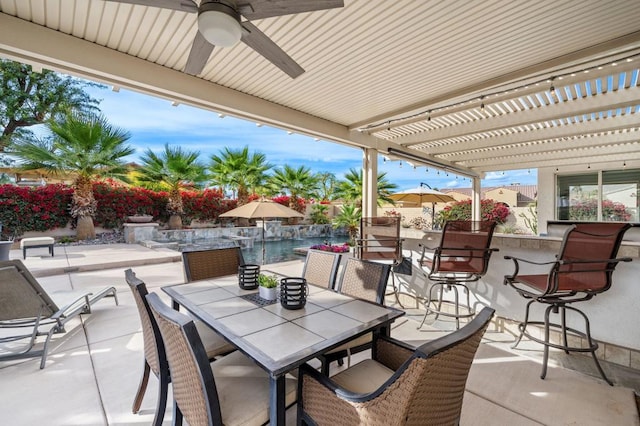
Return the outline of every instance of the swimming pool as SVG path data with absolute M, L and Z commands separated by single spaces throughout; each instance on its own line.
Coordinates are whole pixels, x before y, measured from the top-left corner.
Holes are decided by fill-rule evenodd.
M 309 247 L 316 244 L 321 244 L 328 241 L 336 245 L 344 243 L 344 240 L 334 240 L 323 237 L 317 238 L 293 239 L 286 239 L 271 241 L 265 241 L 265 262 L 262 261 L 262 243 L 257 240 L 251 248 L 242 248 L 242 252 L 245 263 L 252 264 L 266 264 L 283 262 L 292 260 L 301 259 L 301 255 L 294 252 L 293 249 L 300 247 Z M 200 249 L 229 247 L 236 244 L 227 240 L 217 240 L 209 242 L 199 242 L 196 244 L 185 245 L 180 247 L 180 251 L 192 250 L 196 248 Z

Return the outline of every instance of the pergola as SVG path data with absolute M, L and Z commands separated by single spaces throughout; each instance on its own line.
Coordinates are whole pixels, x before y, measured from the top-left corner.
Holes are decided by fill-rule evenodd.
M 294 80 L 243 43 L 227 49 L 215 48 L 202 72 L 194 76 L 183 72 L 197 28 L 196 14 L 99 0 L 0 0 L 0 56 L 51 69 L 125 88 L 214 111 L 363 149 L 364 189 L 363 215 L 375 215 L 375 182 L 379 154 L 472 177 L 477 206 L 481 178 L 486 172 L 533 168 L 551 168 L 558 172 L 583 169 L 640 168 L 639 129 L 640 125 L 640 9 L 636 0 L 551 0 L 529 1 L 345 0 L 342 8 L 251 21 L 307 71 Z

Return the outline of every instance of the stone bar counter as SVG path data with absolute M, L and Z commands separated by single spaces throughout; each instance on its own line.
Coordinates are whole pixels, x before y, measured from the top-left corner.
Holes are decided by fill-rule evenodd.
M 611 288 L 590 300 L 572 304 L 587 315 L 590 321 L 592 337 L 601 343 L 597 353 L 600 358 L 640 370 L 640 237 L 639 227 L 628 230 L 617 257 L 632 257 L 632 262 L 620 262 L 614 272 Z M 505 260 L 503 256 L 508 255 L 538 262 L 553 261 L 561 246 L 563 228 L 550 224 L 548 236 L 536 236 L 494 233 L 491 246 L 500 250 L 492 255 L 487 274 L 480 281 L 468 284 L 471 291 L 472 304 L 477 304 L 476 311 L 480 311 L 481 305 L 488 305 L 495 309 L 501 324 L 516 331 L 515 325 L 523 320 L 527 300 L 522 297 L 511 287 L 503 285 L 504 276 L 514 273 L 514 263 L 510 260 Z M 422 231 L 410 229 L 402 229 L 404 255 L 411 253 L 414 265 L 414 273 L 411 277 L 399 275 L 409 292 L 424 295 L 426 276 L 416 269 L 420 251 L 418 242 L 430 247 L 438 246 L 441 234 L 437 231 Z M 584 331 L 584 322 L 577 314 L 567 311 L 567 325 Z M 551 267 L 523 264 L 519 273 L 547 273 Z M 545 304 L 533 304 L 530 315 L 533 320 L 543 320 Z M 559 316 L 552 314 L 551 322 L 559 322 Z M 560 337 L 551 333 L 552 340 Z M 452 295 L 445 293 L 445 298 Z M 632 241 L 626 240 L 627 235 Z

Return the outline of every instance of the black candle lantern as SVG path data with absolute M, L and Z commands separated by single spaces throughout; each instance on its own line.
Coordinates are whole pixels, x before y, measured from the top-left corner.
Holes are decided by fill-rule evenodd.
M 259 265 L 249 264 L 238 266 L 238 275 L 239 287 L 244 290 L 252 290 L 258 288 L 258 278 L 260 271 Z
M 280 298 L 281 304 L 284 308 L 292 310 L 304 308 L 306 301 L 308 289 L 306 279 L 294 277 L 289 277 L 281 279 L 280 292 Z

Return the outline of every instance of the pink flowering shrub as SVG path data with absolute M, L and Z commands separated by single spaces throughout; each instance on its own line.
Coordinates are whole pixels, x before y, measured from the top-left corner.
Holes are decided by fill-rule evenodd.
M 349 252 L 350 246 L 346 243 L 340 245 L 324 244 L 320 244 L 311 246 L 310 249 L 318 250 L 336 253 L 345 253 Z

